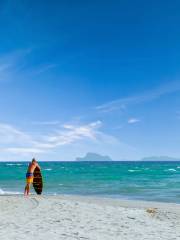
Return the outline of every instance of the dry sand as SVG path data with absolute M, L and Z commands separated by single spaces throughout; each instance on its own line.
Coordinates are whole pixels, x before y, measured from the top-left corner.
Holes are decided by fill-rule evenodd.
M 102 240 L 157 240 L 180 240 L 180 205 L 134 201 L 126 201 L 111 199 L 104 199 L 87 197 L 67 196 L 43 196 L 45 197 L 32 196 L 25 198 L 22 196 L 0 196 L 0 240 L 33 240 L 44 240 L 48 239 L 53 240 L 73 240 L 77 239 Z

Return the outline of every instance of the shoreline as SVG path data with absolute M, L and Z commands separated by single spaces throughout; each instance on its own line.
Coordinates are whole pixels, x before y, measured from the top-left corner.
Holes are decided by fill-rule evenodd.
M 180 203 L 163 201 L 155 201 L 149 200 L 133 199 L 120 198 L 108 196 L 91 195 L 63 194 L 46 194 L 38 195 L 35 193 L 31 193 L 29 196 L 29 198 L 33 197 L 46 198 L 68 199 L 72 199 L 76 200 L 89 202 L 93 201 L 97 203 L 99 202 L 103 203 L 102 202 L 109 204 L 113 204 L 112 203 L 119 205 L 120 205 L 123 207 L 135 207 L 140 208 L 140 206 L 143 208 L 147 207 L 150 205 L 153 207 L 157 206 L 161 208 L 170 206 L 173 207 L 180 207 Z M 6 194 L 0 194 L 0 198 L 3 197 L 21 197 L 19 198 L 24 197 L 24 193 L 22 192 L 23 193 L 11 194 L 4 193 Z
M 130 208 L 139 208 L 141 209 L 150 207 L 155 208 L 155 207 L 163 209 L 168 208 L 179 208 L 180 211 L 180 203 L 163 202 L 153 201 L 140 200 L 128 199 L 117 198 L 105 197 L 89 196 L 71 195 L 57 195 L 55 196 L 51 195 L 47 196 L 51 198 L 53 198 L 57 197 L 57 199 L 60 198 L 65 200 L 66 199 L 75 200 L 88 203 L 105 204 L 113 206 L 116 206 Z
M 153 202 L 130 200 L 124 200 L 104 198 L 69 195 L 47 196 L 32 195 L 26 198 L 22 195 L 0 195 L 0 240 L 29 239 L 34 238 L 38 240 L 51 238 L 54 239 L 75 240 L 80 239 L 97 240 L 140 240 L 149 240 L 160 239 L 165 240 L 176 239 L 180 239 L 180 234 L 178 230 L 180 227 L 180 204 Z

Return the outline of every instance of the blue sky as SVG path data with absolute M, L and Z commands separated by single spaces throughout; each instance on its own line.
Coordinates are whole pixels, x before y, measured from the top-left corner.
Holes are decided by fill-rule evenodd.
M 143 157 L 155 155 L 168 155 L 174 157 L 180 157 L 180 67 L 180 27 L 180 17 L 179 13 L 180 5 L 178 1 L 117 1 L 47 1 L 25 1 L 0 0 L 0 143 L 0 160 L 29 160 L 34 156 L 41 160 L 72 160 L 89 152 L 95 152 L 109 156 L 116 160 L 127 159 L 139 159 Z

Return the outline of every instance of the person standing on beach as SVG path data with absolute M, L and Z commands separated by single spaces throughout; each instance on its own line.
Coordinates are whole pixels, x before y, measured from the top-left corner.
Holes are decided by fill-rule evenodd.
M 36 168 L 36 167 L 40 169 L 40 167 L 35 159 L 36 158 L 33 158 L 31 163 L 29 164 L 26 175 L 26 184 L 24 194 L 26 196 L 28 196 L 30 191 L 30 186 L 33 182 L 33 175 L 34 171 Z

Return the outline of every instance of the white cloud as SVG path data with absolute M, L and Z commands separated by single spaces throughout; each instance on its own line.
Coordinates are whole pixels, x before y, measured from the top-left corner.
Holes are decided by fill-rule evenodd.
M 134 118 L 130 118 L 128 121 L 129 124 L 134 124 L 140 122 L 140 119 Z
M 36 142 L 36 147 L 45 148 L 53 148 L 64 145 L 70 144 L 74 142 L 79 140 L 86 139 L 96 140 L 97 134 L 97 129 L 101 127 L 102 123 L 99 121 L 97 121 L 86 125 L 78 126 L 68 125 L 66 124 L 62 126 L 63 128 L 59 130 L 58 129 L 55 133 L 48 136 L 43 136 L 43 138 L 41 142 Z
M 99 121 L 91 123 L 85 125 L 78 126 L 68 125 L 64 125 L 59 129 L 57 129 L 52 135 L 52 133 L 46 136 L 42 135 L 37 136 L 36 138 L 8 124 L 0 123 L 0 135 L 1 151 L 9 153 L 20 154 L 24 155 L 25 154 L 30 154 L 43 153 L 59 147 L 61 146 L 68 145 L 75 142 L 85 139 L 89 139 L 92 141 L 96 140 L 99 133 L 97 130 L 101 127 L 102 123 Z

